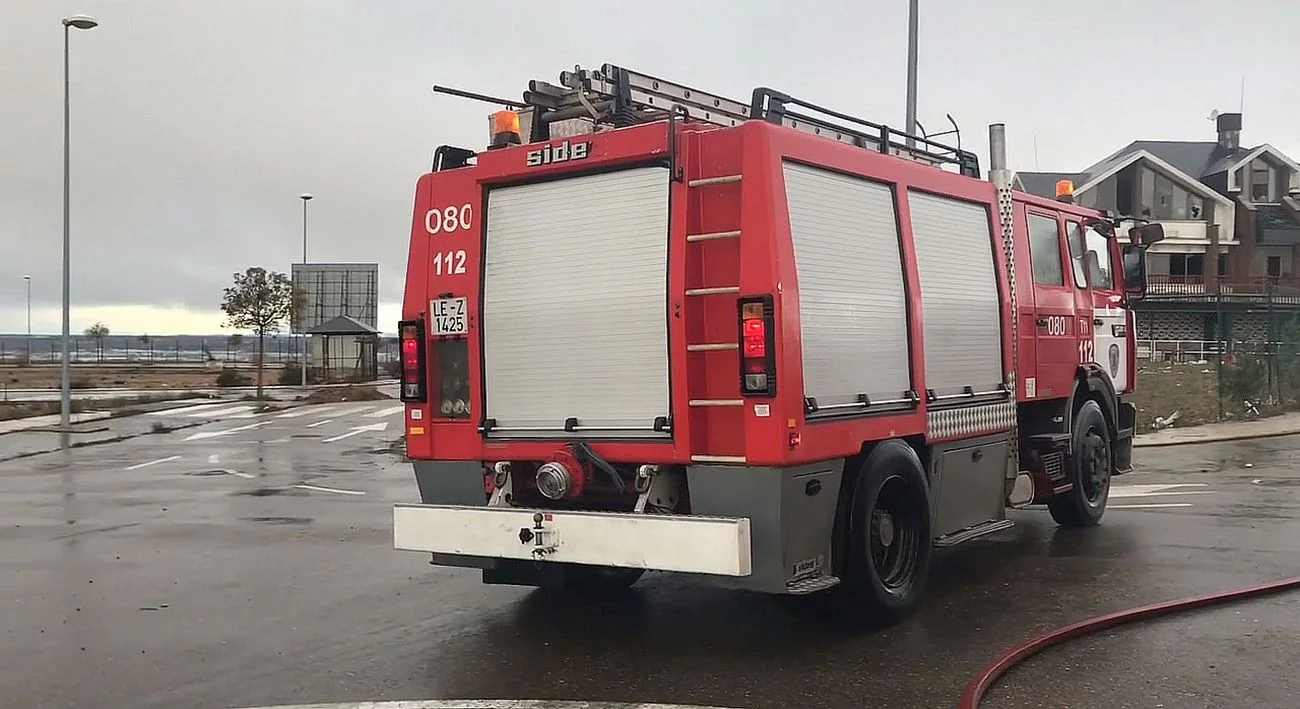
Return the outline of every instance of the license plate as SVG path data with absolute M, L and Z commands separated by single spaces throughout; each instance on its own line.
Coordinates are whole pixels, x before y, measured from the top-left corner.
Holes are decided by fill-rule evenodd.
M 467 298 L 463 297 L 456 298 L 444 298 L 431 301 L 430 306 L 432 328 L 434 336 L 455 335 L 463 335 L 468 333 L 467 310 Z

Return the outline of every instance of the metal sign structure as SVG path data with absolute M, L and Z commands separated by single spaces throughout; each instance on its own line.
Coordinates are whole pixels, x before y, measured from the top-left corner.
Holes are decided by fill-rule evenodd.
M 347 315 L 373 328 L 379 329 L 377 319 L 379 265 L 375 263 L 300 263 L 291 265 L 291 276 L 294 286 L 303 293 L 303 311 L 291 322 L 291 333 L 304 334 L 321 324 L 340 315 Z

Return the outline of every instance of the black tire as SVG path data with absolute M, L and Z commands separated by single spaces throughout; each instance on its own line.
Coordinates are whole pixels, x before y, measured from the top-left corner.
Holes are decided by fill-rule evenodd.
M 1115 464 L 1112 439 L 1101 406 L 1090 398 L 1083 403 L 1073 417 L 1068 479 L 1073 485 L 1071 491 L 1050 499 L 1048 505 L 1052 517 L 1059 525 L 1069 527 L 1088 527 L 1097 525 L 1103 517 L 1107 503 Z
M 837 614 L 854 623 L 877 627 L 892 625 L 902 621 L 916 609 L 927 583 L 933 548 L 931 501 L 925 472 L 917 453 L 903 441 L 893 440 L 879 443 L 862 463 L 856 484 L 843 511 L 842 538 L 839 543 L 840 557 L 837 563 L 842 582 L 830 591 Z

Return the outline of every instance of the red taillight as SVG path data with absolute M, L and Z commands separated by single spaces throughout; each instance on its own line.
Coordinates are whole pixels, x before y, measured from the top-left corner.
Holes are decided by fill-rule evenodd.
M 426 390 L 424 330 L 422 321 L 412 320 L 399 322 L 399 330 L 401 338 L 401 362 L 402 370 L 400 399 L 405 402 L 424 402 L 426 398 Z
M 743 395 L 774 396 L 776 392 L 775 350 L 774 343 L 774 304 L 771 295 L 739 301 L 741 366 L 741 391 Z
M 762 358 L 766 356 L 766 339 L 767 333 L 765 320 L 758 318 L 748 318 L 743 320 L 742 326 L 743 338 L 743 352 L 745 358 Z

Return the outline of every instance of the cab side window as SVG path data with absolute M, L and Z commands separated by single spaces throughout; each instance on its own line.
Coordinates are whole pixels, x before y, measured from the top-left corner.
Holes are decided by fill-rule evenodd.
M 1073 273 L 1075 287 L 1082 289 L 1088 288 L 1088 282 L 1085 270 L 1085 259 L 1086 249 L 1084 233 L 1081 224 L 1075 221 L 1066 221 L 1067 241 Z
M 1085 233 L 1087 251 L 1085 255 L 1085 262 L 1089 284 L 1094 288 L 1106 290 L 1113 289 L 1115 284 L 1111 260 L 1110 244 L 1107 238 L 1092 228 L 1088 228 Z
M 1035 284 L 1050 286 L 1065 286 L 1062 264 L 1060 239 L 1057 221 L 1053 218 L 1030 213 L 1028 219 L 1031 263 Z

